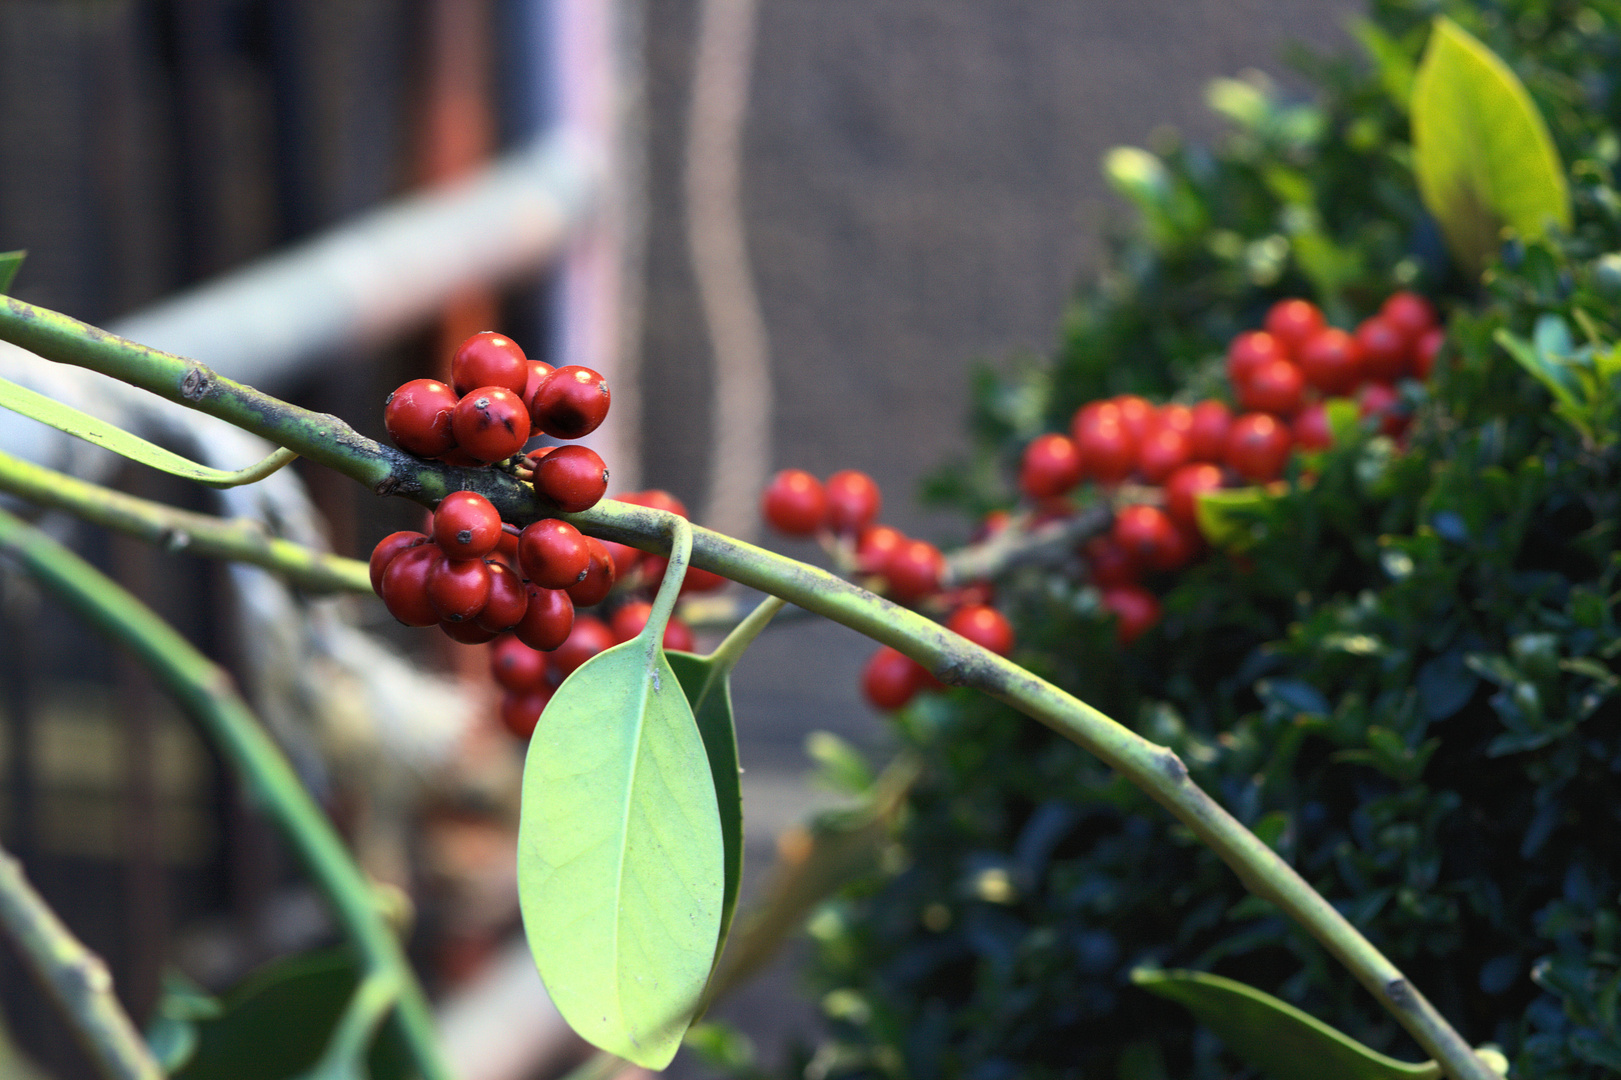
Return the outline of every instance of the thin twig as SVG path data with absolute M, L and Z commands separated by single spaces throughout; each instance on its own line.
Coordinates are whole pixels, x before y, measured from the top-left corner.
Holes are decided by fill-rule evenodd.
M 25 877 L 17 860 L 0 848 L 0 923 L 18 947 L 23 959 L 56 1002 L 64 1018 L 107 1080 L 162 1080 L 164 1074 L 113 992 L 111 975 L 102 959 L 84 946 L 61 921 Z

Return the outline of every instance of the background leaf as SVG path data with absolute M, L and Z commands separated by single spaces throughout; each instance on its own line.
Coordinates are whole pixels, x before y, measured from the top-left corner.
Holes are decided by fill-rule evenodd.
M 1470 274 L 1479 274 L 1497 249 L 1501 227 L 1507 225 L 1526 237 L 1542 236 L 1550 224 L 1569 230 L 1571 223 L 1570 200 L 1562 164 L 1544 120 L 1518 77 L 1496 54 L 1448 18 L 1437 17 L 1414 83 L 1411 112 L 1415 173 L 1424 203 L 1439 223 L 1451 253 Z
M 720 926 L 725 877 L 722 833 L 707 753 L 679 680 L 655 638 L 645 634 L 595 656 L 564 681 L 540 718 L 528 751 L 523 782 L 518 875 L 523 919 L 537 967 L 559 1011 L 576 1031 L 595 1045 L 648 1068 L 660 1069 L 675 1055 L 712 968 Z
M 0 252 L 0 295 L 9 294 L 17 273 L 27 253 L 26 250 L 18 250 Z

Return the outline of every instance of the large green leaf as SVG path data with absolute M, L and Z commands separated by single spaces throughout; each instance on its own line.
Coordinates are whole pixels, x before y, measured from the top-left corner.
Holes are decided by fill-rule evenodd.
M 1414 81 L 1411 114 L 1415 172 L 1423 201 L 1439 223 L 1450 250 L 1468 272 L 1479 273 L 1498 248 L 1500 230 L 1507 225 L 1526 237 L 1542 235 L 1551 225 L 1567 230 L 1571 224 L 1570 200 L 1562 163 L 1545 123 L 1522 83 L 1506 64 L 1478 40 L 1446 17 L 1438 17 Z
M 602 652 L 577 669 L 555 692 L 532 735 L 524 772 L 518 855 L 518 879 L 523 920 L 537 967 L 560 1014 L 589 1042 L 647 1068 L 660 1069 L 673 1057 L 696 1010 L 715 958 L 725 891 L 725 862 L 721 824 L 706 747 L 679 681 L 660 644 L 690 552 L 690 528 L 672 516 L 677 540 L 652 616 L 640 636 Z
M 231 487 L 255 482 L 273 473 L 298 456 L 292 451 L 281 447 L 261 461 L 242 470 L 226 471 L 200 465 L 111 424 L 48 397 L 0 378 L 0 406 L 39 421 L 59 430 L 150 467 L 213 487 Z
M 1383 1055 L 1285 1002 L 1245 984 L 1213 974 L 1184 970 L 1163 971 L 1139 968 L 1132 973 L 1133 981 L 1145 990 L 1184 1005 L 1242 1059 L 1274 1080 L 1431 1080 L 1444 1075 L 1437 1062 L 1409 1063 Z M 1493 1050 L 1478 1051 L 1498 1072 L 1506 1072 L 1507 1062 Z

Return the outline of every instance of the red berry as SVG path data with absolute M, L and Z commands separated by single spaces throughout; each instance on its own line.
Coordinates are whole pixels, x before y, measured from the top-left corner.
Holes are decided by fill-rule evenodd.
M 605 494 L 608 482 L 608 471 L 601 457 L 588 447 L 577 445 L 558 447 L 536 465 L 533 478 L 536 490 L 564 512 L 579 512 L 594 506 Z
M 845 534 L 858 533 L 875 520 L 881 508 L 882 499 L 879 486 L 868 474 L 855 470 L 842 470 L 831 475 L 825 485 L 828 525 L 835 532 Z
M 1139 470 L 1144 480 L 1151 484 L 1161 484 L 1175 470 L 1185 464 L 1190 457 L 1188 436 L 1182 431 L 1172 427 L 1162 426 L 1150 432 L 1138 452 Z
M 540 361 L 529 360 L 526 380 L 520 394 L 531 415 L 531 430 L 535 430 L 536 426 L 533 421 L 533 399 L 543 380 L 555 370 L 552 365 Z M 542 456 L 551 447 L 545 447 L 533 452 Z
M 857 570 L 864 574 L 881 574 L 895 554 L 907 541 L 905 535 L 895 528 L 885 525 L 873 525 L 862 530 L 858 536 L 855 553 Z
M 415 379 L 404 384 L 390 394 L 385 403 L 384 416 L 385 426 L 390 436 L 401 449 L 421 457 L 438 457 L 456 448 L 457 442 L 453 428 L 453 412 L 458 402 L 457 396 L 450 386 L 432 379 Z
M 610 547 L 624 548 L 624 545 L 609 544 L 592 537 L 585 537 L 589 558 L 586 577 L 565 590 L 576 606 L 589 606 L 598 603 L 607 596 L 616 579 L 617 561 Z
M 729 579 L 719 574 L 694 566 L 689 565 L 680 590 L 682 595 L 689 593 L 703 593 L 717 590 L 725 586 Z
M 585 538 L 574 525 L 555 519 L 546 519 L 529 524 L 522 530 L 519 540 L 519 564 L 526 578 L 545 589 L 565 589 L 582 581 L 587 575 L 590 563 L 590 551 Z
M 1290 416 L 1302 406 L 1305 387 L 1305 380 L 1299 367 L 1289 360 L 1280 359 L 1263 363 L 1252 371 L 1248 381 L 1238 386 L 1237 393 L 1241 406 L 1248 411 L 1270 413 L 1280 416 Z
M 458 449 L 485 463 L 500 461 L 521 451 L 530 434 L 530 419 L 518 392 L 499 386 L 485 386 L 477 389 L 463 397 L 456 405 L 452 419 Z
M 640 634 L 645 627 L 652 611 L 651 603 L 641 600 L 634 600 L 622 605 L 615 611 L 610 624 L 617 644 L 628 641 Z M 692 651 L 694 639 L 691 629 L 677 617 L 672 616 L 668 621 L 662 637 L 662 646 L 665 650 L 680 651 Z
M 500 513 L 483 495 L 470 491 L 457 491 L 445 496 L 433 513 L 433 537 L 448 559 L 475 559 L 485 557 L 496 549 L 503 531 Z
M 1093 583 L 1100 587 L 1136 583 L 1139 569 L 1129 553 L 1108 533 L 1090 538 L 1082 549 L 1087 562 L 1089 575 Z
M 575 619 L 573 627 L 566 640 L 552 652 L 552 664 L 565 678 L 588 660 L 616 643 L 612 631 L 600 619 L 587 615 Z
M 524 583 L 517 572 L 504 564 L 490 561 L 491 587 L 489 599 L 474 621 L 484 630 L 499 633 L 510 629 L 521 621 L 527 609 L 527 595 Z
M 1417 338 L 1414 344 L 1412 357 L 1413 375 L 1420 380 L 1428 380 L 1433 370 L 1435 359 L 1445 341 L 1445 328 L 1436 326 L 1422 332 Z
M 520 693 L 504 693 L 500 706 L 500 718 L 504 726 L 518 739 L 529 740 L 540 716 L 553 694 L 552 689 L 548 686 Z
M 1364 358 L 1363 369 L 1365 377 L 1374 381 L 1390 383 L 1406 375 L 1409 369 L 1410 341 L 1395 325 L 1378 316 L 1363 321 L 1356 329 L 1355 338 L 1362 348 Z
M 883 570 L 890 596 L 901 603 L 915 602 L 938 591 L 940 579 L 945 569 L 945 560 L 938 548 L 926 541 L 913 539 L 906 542 L 893 553 Z
M 608 414 L 611 396 L 607 383 L 601 374 L 592 369 L 577 365 L 569 365 L 555 370 L 542 380 L 532 399 L 533 422 L 536 429 L 556 438 L 571 440 L 580 438 L 595 430 Z
M 1019 480 L 1019 488 L 1027 497 L 1038 500 L 1062 496 L 1081 480 L 1081 460 L 1074 442 L 1062 434 L 1048 433 L 1039 436 L 1026 446 L 1022 459 Z
M 1265 331 L 1250 331 L 1238 334 L 1229 345 L 1226 364 L 1229 380 L 1235 388 L 1241 388 L 1249 379 L 1254 370 L 1263 364 L 1277 359 L 1288 359 L 1288 354 L 1281 341 Z
M 403 530 L 388 535 L 378 542 L 370 557 L 369 563 L 371 583 L 374 591 L 381 595 L 381 584 L 384 573 L 394 557 L 406 550 L 427 543 L 429 538 L 421 532 Z
M 1008 511 L 999 509 L 987 512 L 976 528 L 971 538 L 971 542 L 978 543 L 991 539 L 1005 530 L 1011 520 L 1011 516 Z
M 1150 570 L 1165 571 L 1176 569 L 1187 561 L 1192 554 L 1168 514 L 1156 506 L 1134 505 L 1123 508 L 1117 512 L 1111 536 L 1136 564 Z
M 821 526 L 827 510 L 826 494 L 820 481 L 806 470 L 786 469 L 775 474 L 762 494 L 761 507 L 762 516 L 772 528 L 788 536 L 810 536 Z
M 689 518 L 689 513 L 684 503 L 667 491 L 660 489 L 650 489 L 646 491 L 618 496 L 619 500 L 630 504 L 667 512 L 683 518 Z
M 1404 290 L 1391 294 L 1381 306 L 1380 317 L 1397 328 L 1408 339 L 1413 340 L 1437 325 L 1437 317 L 1434 309 L 1428 300 L 1416 293 Z
M 1162 406 L 1158 409 L 1152 426 L 1153 430 L 1166 429 L 1176 430 L 1186 436 L 1191 432 L 1193 425 L 1193 409 L 1186 405 L 1173 403 Z
M 1077 445 L 1086 474 L 1103 485 L 1117 484 L 1129 477 L 1137 465 L 1137 445 L 1117 412 L 1100 412 L 1095 420 L 1085 425 L 1078 438 Z
M 1263 413 L 1247 413 L 1237 418 L 1233 423 L 1229 436 L 1226 458 L 1227 465 L 1245 479 L 1257 483 L 1269 482 L 1282 476 L 1292 444 L 1292 436 L 1287 426 L 1273 416 Z
M 1102 606 L 1115 616 L 1117 639 L 1121 645 L 1129 645 L 1159 621 L 1161 614 L 1160 604 L 1152 593 L 1137 585 L 1125 584 L 1104 589 L 1102 593 Z
M 1333 434 L 1324 403 L 1317 402 L 1308 406 L 1294 418 L 1291 424 L 1292 435 L 1295 443 L 1305 449 L 1310 450 L 1326 449 L 1333 444 Z
M 1007 656 L 1011 651 L 1014 641 L 1012 628 L 1005 616 L 994 608 L 984 604 L 967 604 L 954 611 L 945 623 L 947 629 L 980 646 L 1000 656 Z
M 545 653 L 531 648 L 514 636 L 503 636 L 490 650 L 490 667 L 492 678 L 505 690 L 520 693 L 541 688 L 546 685 L 548 661 Z
M 871 704 L 882 710 L 891 711 L 904 707 L 924 685 L 925 670 L 909 657 L 890 647 L 882 646 L 873 654 L 863 669 L 861 683 L 864 695 Z
M 501 536 L 497 544 L 495 555 L 506 561 L 509 566 L 516 567 L 519 531 L 514 527 L 510 528 L 504 524 Z
M 1164 486 L 1166 510 L 1172 520 L 1184 529 L 1198 529 L 1197 496 L 1203 492 L 1219 489 L 1223 483 L 1223 474 L 1219 467 L 1210 463 L 1202 462 L 1186 465 L 1174 472 L 1167 480 Z
M 529 582 L 525 585 L 526 609 L 523 616 L 513 629 L 514 634 L 526 646 L 543 652 L 555 650 L 569 637 L 575 621 L 575 606 L 566 591 L 544 589 Z
M 498 632 L 486 629 L 476 621 L 453 622 L 442 620 L 437 625 L 446 636 L 459 643 L 473 645 L 485 644 L 493 640 L 498 636 Z
M 627 580 L 637 569 L 646 556 L 645 552 L 631 546 L 612 541 L 600 541 L 611 560 L 613 567 L 613 578 L 617 580 Z
M 1287 298 L 1279 301 L 1272 305 L 1265 316 L 1264 329 L 1278 340 L 1288 354 L 1298 358 L 1300 349 L 1309 338 L 1325 327 L 1325 320 L 1321 311 L 1311 302 L 1297 298 Z
M 402 552 L 390 562 L 382 577 L 379 593 L 388 611 L 399 621 L 407 626 L 424 627 L 436 624 L 440 617 L 429 600 L 427 589 L 429 575 L 432 569 L 444 559 L 436 545 L 422 544 Z
M 1299 355 L 1300 367 L 1307 383 L 1325 395 L 1337 396 L 1351 393 L 1364 377 L 1364 351 L 1358 340 L 1339 328 L 1329 327 L 1314 335 L 1305 342 Z
M 1120 395 L 1112 400 L 1119 411 L 1120 422 L 1130 437 L 1134 446 L 1139 446 L 1153 424 L 1156 414 L 1155 407 L 1146 399 L 1136 395 Z
M 489 564 L 481 559 L 454 560 L 447 557 L 435 565 L 428 574 L 427 591 L 429 601 L 440 620 L 455 623 L 475 620 L 489 599 L 492 586 L 492 576 Z
M 1189 449 L 1191 460 L 1220 463 L 1225 457 L 1227 438 L 1232 421 L 1231 411 L 1224 402 L 1212 399 L 1198 402 L 1191 410 L 1191 425 L 1189 429 Z
M 509 338 L 498 333 L 487 331 L 471 335 L 456 349 L 451 362 L 452 383 L 457 395 L 465 395 L 481 387 L 500 386 L 522 395 L 530 371 L 528 359 L 521 348 Z

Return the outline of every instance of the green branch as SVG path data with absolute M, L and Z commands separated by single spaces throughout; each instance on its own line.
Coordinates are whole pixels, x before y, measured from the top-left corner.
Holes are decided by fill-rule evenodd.
M 1000 699 L 1080 745 L 1129 778 L 1213 849 L 1254 893 L 1273 901 L 1335 955 L 1455 1080 L 1494 1080 L 1495 1075 L 1397 968 L 1284 861 L 1194 783 L 1178 757 L 1007 660 L 971 644 L 918 613 L 896 606 L 827 572 L 701 528 L 694 528 L 691 563 L 853 628 L 918 660 L 948 684 L 972 687 Z M 413 458 L 361 437 L 333 417 L 311 413 L 216 375 L 201 364 L 137 345 L 58 314 L 0 298 L 0 336 L 51 359 L 96 369 L 229 421 L 386 494 L 402 495 L 431 506 L 448 491 L 464 488 L 485 494 L 512 523 L 523 524 L 549 512 L 530 487 L 501 470 L 461 470 Z M 586 513 L 559 515 L 590 534 L 652 551 L 669 551 L 669 526 L 665 513 L 606 500 Z
M 0 452 L 0 489 L 45 507 L 65 511 L 80 519 L 145 540 L 166 550 L 257 565 L 310 593 L 371 592 L 369 570 L 365 562 L 313 550 L 288 540 L 271 536 L 261 523 L 247 519 L 228 519 L 187 511 L 97 485 Z
M 17 860 L 0 848 L 0 923 L 17 945 L 23 960 L 56 1001 L 61 1013 L 107 1080 L 162 1080 L 164 1074 L 112 991 L 112 980 L 105 963 L 78 940 L 27 881 Z
M 368 974 L 390 984 L 396 996 L 391 1016 L 425 1080 L 449 1080 L 437 1049 L 430 1011 L 400 946 L 381 915 L 375 893 L 324 814 L 303 787 L 289 763 L 234 688 L 230 677 L 126 590 L 55 541 L 6 512 L 0 510 L 0 549 L 91 623 L 135 654 L 198 721 L 245 782 L 253 801 L 274 821 L 323 891 L 364 962 Z

